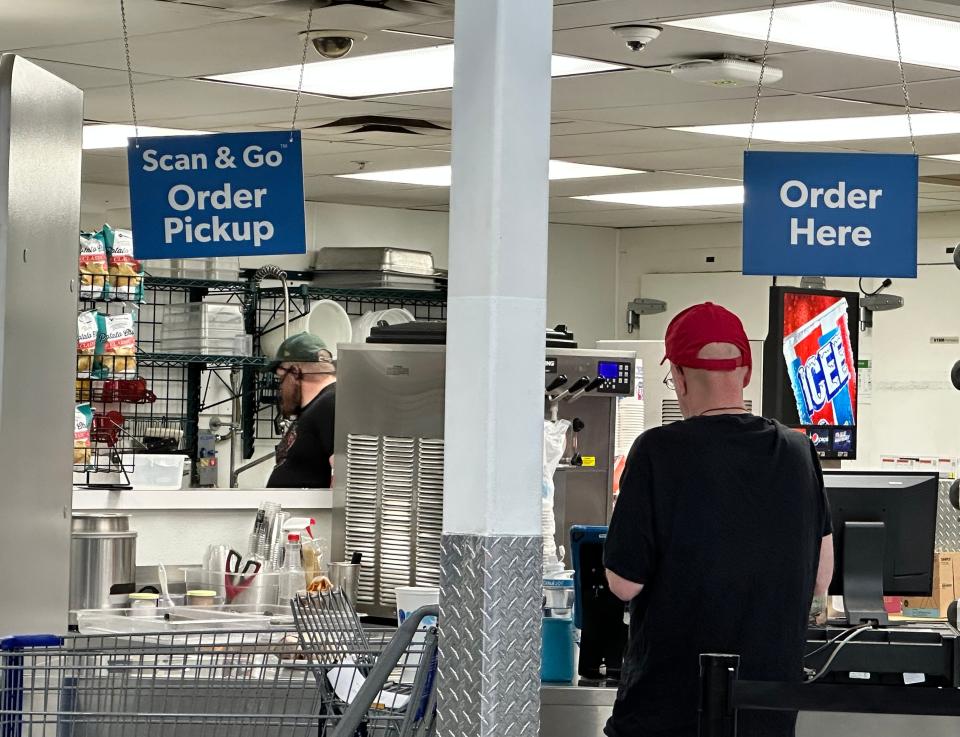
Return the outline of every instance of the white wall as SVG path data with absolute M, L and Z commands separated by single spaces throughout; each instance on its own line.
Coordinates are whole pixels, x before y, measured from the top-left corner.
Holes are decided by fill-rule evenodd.
M 917 280 L 897 279 L 890 292 L 905 297 L 905 306 L 897 311 L 877 314 L 872 334 L 861 335 L 861 357 L 871 357 L 874 367 L 874 395 L 861 401 L 858 467 L 876 467 L 884 454 L 960 456 L 960 394 L 949 383 L 949 369 L 960 356 L 960 347 L 930 344 L 930 336 L 960 336 L 960 275 L 945 250 L 960 241 L 960 212 L 923 214 L 920 219 L 919 272 Z M 767 292 L 771 279 L 741 276 L 740 223 L 715 225 L 627 229 L 620 233 L 618 288 L 621 303 L 639 295 L 668 301 L 666 314 L 641 318 L 641 328 L 629 337 L 640 339 L 661 339 L 669 319 L 690 304 L 711 299 L 730 307 L 742 317 L 750 339 L 764 339 L 767 331 Z M 828 287 L 856 291 L 856 279 L 828 279 Z M 625 326 L 618 325 L 616 336 L 627 337 Z M 797 279 L 779 280 L 780 284 L 797 284 Z M 870 289 L 874 280 L 865 280 L 865 286 Z M 707 256 L 714 257 L 715 263 L 706 263 Z

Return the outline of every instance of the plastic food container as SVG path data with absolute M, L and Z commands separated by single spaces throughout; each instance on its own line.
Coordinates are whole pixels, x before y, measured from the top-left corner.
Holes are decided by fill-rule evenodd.
M 188 457 L 184 455 L 146 454 L 137 454 L 123 459 L 125 464 L 130 463 L 133 469 L 130 475 L 130 482 L 134 489 L 143 490 L 181 490 L 183 482 Z
M 163 328 L 181 329 L 190 328 L 203 332 L 211 330 L 234 330 L 239 333 L 244 333 L 244 320 L 240 305 L 216 303 L 197 302 L 193 303 L 172 304 L 164 306 L 163 315 Z

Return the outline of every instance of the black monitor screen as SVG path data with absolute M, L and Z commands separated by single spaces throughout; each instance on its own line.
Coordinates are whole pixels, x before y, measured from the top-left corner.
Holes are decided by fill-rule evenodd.
M 864 473 L 824 472 L 826 492 L 832 515 L 836 556 L 835 573 L 830 589 L 830 594 L 843 595 L 843 568 L 846 543 L 844 529 L 846 522 L 884 522 L 883 551 L 883 594 L 889 596 L 927 596 L 931 595 L 939 486 L 937 475 L 929 473 L 877 472 Z

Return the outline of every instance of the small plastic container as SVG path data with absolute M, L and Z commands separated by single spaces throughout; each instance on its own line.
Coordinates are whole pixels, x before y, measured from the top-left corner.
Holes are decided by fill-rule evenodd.
M 198 330 L 202 333 L 212 330 L 234 330 L 238 333 L 244 333 L 244 320 L 240 305 L 208 302 L 166 304 L 163 313 L 163 322 L 164 328 L 170 327 L 179 329 L 190 328 Z
M 140 617 L 153 617 L 157 615 L 159 595 L 151 593 L 133 593 L 128 596 L 129 616 Z
M 183 484 L 188 460 L 188 456 L 182 455 L 152 454 L 137 454 L 124 457 L 123 462 L 131 465 L 130 482 L 132 487 L 137 490 L 180 490 Z

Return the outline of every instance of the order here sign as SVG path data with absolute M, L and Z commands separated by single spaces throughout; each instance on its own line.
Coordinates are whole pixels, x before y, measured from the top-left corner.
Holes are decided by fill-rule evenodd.
M 767 152 L 749 151 L 744 154 L 743 273 L 754 275 L 792 275 L 874 277 L 917 277 L 917 232 L 918 158 L 908 154 L 886 154 Z
M 128 163 L 135 256 L 139 259 L 294 254 L 306 253 L 302 160 L 300 131 L 257 132 L 129 139 Z

